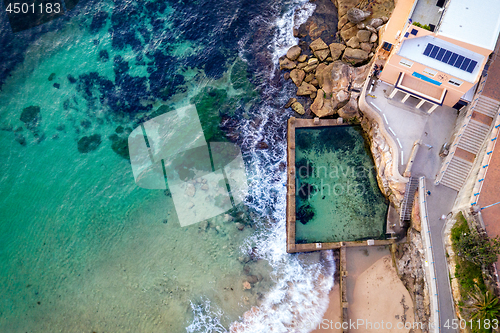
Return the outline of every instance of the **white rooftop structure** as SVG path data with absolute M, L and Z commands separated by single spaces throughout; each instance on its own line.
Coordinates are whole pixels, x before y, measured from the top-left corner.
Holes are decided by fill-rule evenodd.
M 404 40 L 397 54 L 405 58 L 428 66 L 431 68 L 450 75 L 459 79 L 470 82 L 475 82 L 480 72 L 485 57 L 482 55 L 428 34 L 427 36 L 411 38 Z M 462 56 L 478 63 L 471 72 L 467 71 L 444 62 L 430 56 L 424 54 L 429 44 L 433 45 L 460 56 Z
M 493 51 L 500 31 L 500 0 L 450 0 L 442 19 L 437 34 L 457 40 L 461 41 Z

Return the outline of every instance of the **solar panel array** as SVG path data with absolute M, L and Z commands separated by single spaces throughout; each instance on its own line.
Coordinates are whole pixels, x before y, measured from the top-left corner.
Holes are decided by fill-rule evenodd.
M 448 64 L 465 71 L 472 73 L 477 65 L 477 61 L 471 59 L 463 56 L 430 43 L 428 43 L 424 51 L 424 55 L 428 56 L 444 63 Z

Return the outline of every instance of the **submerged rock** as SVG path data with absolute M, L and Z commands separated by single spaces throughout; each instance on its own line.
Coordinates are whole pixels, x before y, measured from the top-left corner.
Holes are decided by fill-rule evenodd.
M 88 153 L 97 149 L 101 143 L 101 136 L 98 134 L 94 134 L 94 135 L 82 137 L 78 142 L 78 151 L 81 153 Z
M 305 204 L 305 205 L 300 206 L 298 210 L 297 209 L 296 217 L 301 223 L 305 225 L 306 224 L 311 220 L 314 218 L 315 212 L 313 208 L 309 204 Z
M 17 142 L 22 146 L 26 146 L 26 141 L 25 137 L 21 134 L 16 134 L 15 138 L 16 142 Z
M 39 106 L 30 106 L 25 108 L 24 108 L 21 114 L 20 119 L 20 120 L 26 124 L 28 128 L 31 126 L 33 127 L 37 125 L 38 121 L 41 120 L 40 110 L 41 110 Z

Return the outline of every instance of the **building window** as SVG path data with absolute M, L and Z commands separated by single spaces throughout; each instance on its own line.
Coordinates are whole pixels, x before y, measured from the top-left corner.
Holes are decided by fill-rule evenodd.
M 408 68 L 411 68 L 413 64 L 414 63 L 406 59 L 401 59 L 399 63 L 399 64 Z
M 428 75 L 432 77 L 434 77 L 437 73 L 436 71 L 429 68 L 425 68 L 423 71 L 423 73 Z
M 453 78 L 449 80 L 448 83 L 455 86 L 459 87 L 464 83 L 461 81 Z

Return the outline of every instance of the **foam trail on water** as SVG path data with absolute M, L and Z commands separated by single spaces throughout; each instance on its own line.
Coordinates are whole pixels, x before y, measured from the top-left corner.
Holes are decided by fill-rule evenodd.
M 277 29 L 272 42 L 273 50 L 273 63 L 277 64 L 279 57 L 283 56 L 291 46 L 298 44 L 298 38 L 293 36 L 293 29 L 298 28 L 301 24 L 305 23 L 315 10 L 316 5 L 309 2 L 297 6 L 283 15 L 276 20 L 275 25 Z
M 293 36 L 293 28 L 305 22 L 317 6 L 308 2 L 301 1 L 273 22 L 264 23 L 274 25 L 274 37 L 269 48 L 274 68 L 267 75 L 263 97 L 264 102 L 254 114 L 252 119 L 241 119 L 237 129 L 241 132 L 243 152 L 251 187 L 245 204 L 266 221 L 256 222 L 258 226 L 256 233 L 242 245 L 242 251 L 246 253 L 250 252 L 267 261 L 274 268 L 271 277 L 275 282 L 275 286 L 265 295 L 261 304 L 246 312 L 240 320 L 231 325 L 230 331 L 250 333 L 277 332 L 281 333 L 300 332 L 310 332 L 319 325 L 329 302 L 328 294 L 333 286 L 333 275 L 336 270 L 332 251 L 323 251 L 320 260 L 309 260 L 313 263 L 306 263 L 300 260 L 299 256 L 286 253 L 286 223 L 285 219 L 286 201 L 286 125 L 289 115 L 281 109 L 290 95 L 294 95 L 295 91 L 292 86 L 276 87 L 269 83 L 281 57 L 292 46 L 297 44 L 298 39 Z M 220 323 L 221 314 L 210 308 L 210 304 L 206 303 L 192 307 L 196 318 L 188 328 L 188 332 L 221 332 Z M 264 140 L 270 149 L 256 149 L 257 143 Z M 255 22 L 265 22 L 264 18 L 256 17 Z M 244 54 L 244 50 L 240 50 L 240 57 Z M 239 44 L 244 47 L 246 40 Z M 259 125 L 255 128 L 255 120 Z

